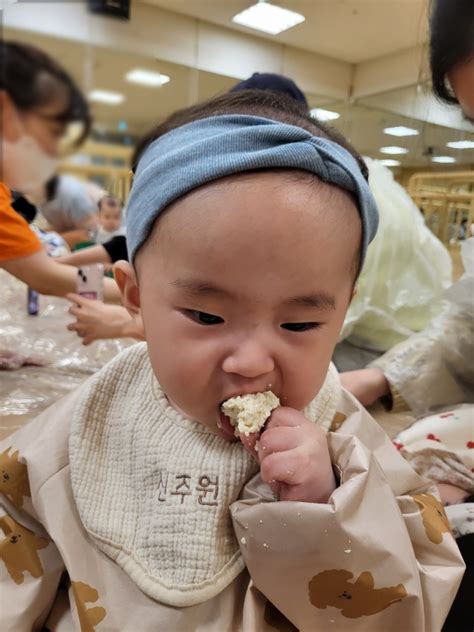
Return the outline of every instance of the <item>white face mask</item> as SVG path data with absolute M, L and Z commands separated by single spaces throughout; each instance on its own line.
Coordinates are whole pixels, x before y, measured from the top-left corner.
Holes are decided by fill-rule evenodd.
M 12 143 L 3 138 L 1 142 L 1 169 L 0 178 L 10 189 L 24 193 L 35 191 L 45 183 L 56 171 L 58 160 L 49 156 L 32 136 L 22 135 L 17 142 Z

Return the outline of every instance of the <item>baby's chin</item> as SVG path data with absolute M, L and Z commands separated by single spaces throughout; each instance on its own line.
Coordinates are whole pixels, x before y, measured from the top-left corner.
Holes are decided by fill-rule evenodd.
M 237 442 L 241 439 L 235 436 L 235 434 L 229 435 L 221 429 L 217 429 L 216 435 L 228 442 L 233 443 L 233 442 Z
M 230 442 L 234 442 L 240 440 L 235 436 L 234 429 L 226 416 L 219 411 L 216 414 L 215 421 L 206 421 L 199 419 L 199 415 L 194 415 L 185 411 L 177 405 L 166 395 L 169 404 L 179 413 L 185 418 L 196 422 L 206 428 L 212 433 Z
M 220 411 L 219 411 L 216 416 L 215 422 L 206 420 L 207 421 L 200 420 L 199 418 L 195 418 L 188 416 L 188 418 L 193 419 L 198 423 L 208 429 L 213 434 L 229 442 L 235 442 L 240 439 L 235 434 L 235 430 L 226 416 Z

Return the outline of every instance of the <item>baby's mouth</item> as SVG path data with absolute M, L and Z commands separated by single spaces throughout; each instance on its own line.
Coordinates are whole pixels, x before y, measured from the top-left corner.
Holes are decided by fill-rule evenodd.
M 235 430 L 230 421 L 228 417 L 224 414 L 219 405 L 219 417 L 217 423 L 218 428 L 221 432 L 228 440 L 234 441 L 238 438 L 235 435 Z
M 261 434 L 261 430 L 248 436 L 242 434 L 236 433 L 236 428 L 233 427 L 228 417 L 221 411 L 219 406 L 219 419 L 217 423 L 220 435 L 227 441 L 232 442 L 240 441 L 242 444 L 258 462 L 258 449 L 257 451 L 258 440 Z

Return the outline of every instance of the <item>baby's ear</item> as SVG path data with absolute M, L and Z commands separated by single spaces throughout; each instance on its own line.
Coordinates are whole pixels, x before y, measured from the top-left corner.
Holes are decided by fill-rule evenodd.
M 136 274 L 132 266 L 127 261 L 119 261 L 114 264 L 113 269 L 114 276 L 121 293 L 123 305 L 129 312 L 131 316 L 136 316 L 140 314 L 140 298 Z

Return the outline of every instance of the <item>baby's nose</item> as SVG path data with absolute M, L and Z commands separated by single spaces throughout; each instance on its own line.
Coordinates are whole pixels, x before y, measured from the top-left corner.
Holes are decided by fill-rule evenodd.
M 236 374 L 249 379 L 253 379 L 271 373 L 275 367 L 275 363 L 272 355 L 266 346 L 255 340 L 250 339 L 238 345 L 225 359 L 222 366 L 224 373 Z

